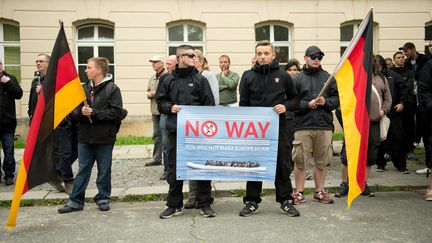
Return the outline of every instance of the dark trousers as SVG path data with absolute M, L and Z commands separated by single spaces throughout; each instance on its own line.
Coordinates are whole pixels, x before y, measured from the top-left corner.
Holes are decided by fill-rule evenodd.
M 294 163 L 292 159 L 292 149 L 293 147 L 292 143 L 294 139 L 294 120 L 292 119 L 286 119 L 286 124 L 288 132 L 287 137 L 288 135 L 288 141 L 287 146 L 288 152 L 288 159 L 291 167 L 291 171 L 292 171 L 294 167 Z
M 396 168 L 401 169 L 406 168 L 406 153 L 404 141 L 406 139 L 403 128 L 403 118 L 401 114 L 392 114 L 390 117 L 390 125 L 387 137 L 387 139 L 380 144 L 379 149 L 379 158 L 376 165 L 384 167 L 386 166 L 386 162 L 383 158 L 384 153 L 387 152 L 390 156 L 393 163 Z
M 55 154 L 57 161 L 56 168 L 57 172 L 61 177 L 64 181 L 68 182 L 73 181 L 74 178 L 72 169 L 72 165 L 78 157 L 78 150 L 77 129 L 74 125 L 67 127 L 57 127 L 55 131 L 55 137 L 56 145 Z
M 286 122 L 285 118 L 280 119 L 279 135 L 279 139 L 277 159 L 276 170 L 275 182 L 274 182 L 276 190 L 276 202 L 282 203 L 287 200 L 293 200 L 292 196 L 293 190 L 291 181 L 290 177 L 291 171 L 291 166 L 290 161 L 291 155 L 288 150 L 287 147 L 289 133 Z M 246 195 L 243 199 L 243 202 L 252 201 L 250 202 L 260 203 L 262 200 L 260 196 L 262 189 L 262 182 L 258 181 L 248 181 L 246 184 Z
M 409 153 L 413 151 L 414 147 L 416 128 L 416 122 L 415 118 L 416 110 L 415 106 L 409 103 L 404 107 L 404 111 L 402 113 L 402 123 L 403 129 L 402 129 L 405 135 L 405 138 L 403 142 L 403 148 L 405 152 L 405 153 Z
M 166 205 L 170 207 L 183 207 L 183 195 L 182 191 L 183 187 L 183 180 L 177 180 L 176 173 L 176 133 L 171 133 L 171 131 L 168 135 L 169 142 L 168 149 L 168 158 L 169 162 L 168 167 L 167 181 L 169 185 L 168 197 Z M 211 181 L 207 180 L 201 180 L 197 181 L 198 187 L 197 202 L 197 207 L 201 207 L 210 205 L 213 201 L 213 198 L 211 196 Z
M 369 132 L 368 145 L 367 162 L 367 166 L 371 166 L 376 164 L 378 159 L 378 150 L 380 142 L 380 125 L 379 121 L 377 122 L 372 122 L 371 120 L 370 125 Z
M 2 168 L 5 174 L 5 179 L 9 177 L 12 178 L 14 177 L 16 162 L 14 158 L 14 133 L 12 132 L 0 132 L 0 142 L 1 140 L 4 156 Z M 1 154 L 0 156 L 0 166 L 1 164 Z M 0 178 L 2 173 L 1 174 L 1 169 L 0 172 Z

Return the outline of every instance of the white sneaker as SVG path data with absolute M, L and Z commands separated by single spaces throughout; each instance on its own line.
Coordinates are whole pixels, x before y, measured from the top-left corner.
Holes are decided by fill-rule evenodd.
M 416 174 L 426 174 L 428 172 L 429 168 L 426 168 L 422 169 L 416 170 Z

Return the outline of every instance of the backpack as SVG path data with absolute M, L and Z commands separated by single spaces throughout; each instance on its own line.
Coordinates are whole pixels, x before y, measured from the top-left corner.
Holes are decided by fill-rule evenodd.
M 126 109 L 122 108 L 121 112 L 121 116 L 119 120 L 116 120 L 116 133 L 118 133 L 120 129 L 122 122 L 123 119 L 127 116 L 128 112 Z M 114 82 L 108 82 L 105 87 L 106 97 L 112 97 L 111 96 L 111 95 L 114 91 Z M 110 102 L 110 98 L 109 99 Z

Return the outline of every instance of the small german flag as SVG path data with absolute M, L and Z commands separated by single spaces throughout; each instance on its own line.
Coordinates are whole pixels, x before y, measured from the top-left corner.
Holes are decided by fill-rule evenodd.
M 13 229 L 16 225 L 16 220 L 22 195 L 31 189 L 39 185 L 54 179 L 56 175 L 54 153 L 54 130 L 67 115 L 81 103 L 85 100 L 85 94 L 78 75 L 75 66 L 67 41 L 67 40 L 62 22 L 52 53 L 50 62 L 44 82 L 43 87 L 39 95 L 36 108 L 28 134 L 22 162 L 18 174 L 13 198 L 6 229 Z
M 348 165 L 349 190 L 347 203 L 349 208 L 354 199 L 363 192 L 365 183 L 367 153 L 368 149 L 369 125 L 370 124 L 369 115 L 370 100 L 372 80 L 372 59 L 373 37 L 373 10 L 371 9 L 366 17 L 361 24 L 356 34 L 353 38 L 350 45 L 345 52 L 339 64 L 335 70 L 341 108 Z

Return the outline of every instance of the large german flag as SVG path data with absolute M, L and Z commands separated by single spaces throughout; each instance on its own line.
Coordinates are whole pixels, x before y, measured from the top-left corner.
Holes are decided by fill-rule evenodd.
M 85 99 L 85 95 L 70 52 L 63 26 L 62 24 L 56 40 L 52 53 L 46 76 L 44 80 L 43 87 L 39 95 L 37 105 L 27 138 L 23 159 L 18 174 L 13 199 L 7 224 L 7 228 L 10 229 L 16 226 L 16 219 L 22 195 L 34 187 L 54 179 L 56 175 L 54 153 L 54 130 L 65 117 Z
M 366 163 L 368 147 L 369 127 L 369 114 L 372 73 L 371 61 L 373 45 L 373 13 L 371 9 L 367 16 L 363 21 L 360 26 L 357 33 L 353 38 L 350 45 L 345 52 L 335 72 L 339 94 L 343 123 L 344 134 L 348 164 L 348 177 L 349 181 L 348 208 L 354 199 L 361 194 L 364 189 L 366 170 Z

